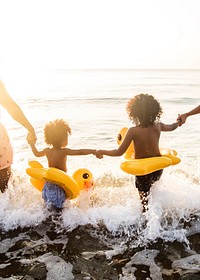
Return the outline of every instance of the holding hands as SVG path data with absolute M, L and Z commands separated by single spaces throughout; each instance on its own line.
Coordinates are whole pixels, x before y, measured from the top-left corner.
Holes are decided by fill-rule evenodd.
M 179 122 L 179 126 L 182 126 L 186 121 L 187 117 L 188 117 L 186 113 L 185 114 L 181 114 L 181 116 L 179 113 L 177 120 Z
M 37 143 L 36 142 L 36 137 L 32 134 L 28 133 L 26 139 L 29 145 Z
M 102 159 L 103 157 L 103 155 L 102 150 L 96 150 L 95 155 L 97 158 Z
M 198 106 L 194 108 L 190 111 L 182 114 L 178 116 L 177 121 L 181 122 L 180 123 L 180 126 L 185 123 L 188 117 L 195 115 L 200 113 L 200 105 L 198 105 Z

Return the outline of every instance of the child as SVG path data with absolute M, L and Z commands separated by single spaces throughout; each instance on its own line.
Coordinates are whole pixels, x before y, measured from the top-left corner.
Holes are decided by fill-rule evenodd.
M 136 125 L 130 128 L 129 128 L 122 143 L 117 149 L 111 150 L 98 150 L 96 153 L 96 157 L 101 158 L 105 155 L 110 156 L 119 156 L 123 155 L 133 140 L 135 156 L 136 159 L 161 156 L 159 148 L 159 140 L 161 131 L 171 131 L 175 129 L 179 126 L 179 121 L 172 124 L 166 124 L 158 122 L 162 113 L 162 109 L 159 102 L 152 96 L 147 94 L 139 94 L 133 98 L 128 101 L 127 108 L 127 112 L 131 121 Z M 147 209 L 149 192 L 151 187 L 155 181 L 159 180 L 162 174 L 163 170 L 159 170 L 152 173 L 142 176 L 136 176 L 135 181 L 136 187 L 139 193 L 144 213 Z
M 48 161 L 48 166 L 51 167 L 57 168 L 66 172 L 67 172 L 67 168 L 66 164 L 68 155 L 82 155 L 95 154 L 95 149 L 79 149 L 73 150 L 66 147 L 68 143 L 68 137 L 71 133 L 71 129 L 67 123 L 64 120 L 60 119 L 49 123 L 45 125 L 44 131 L 44 135 L 45 141 L 47 145 L 51 146 L 51 148 L 46 148 L 40 151 L 37 150 L 34 143 L 31 138 L 27 137 L 27 140 L 31 147 L 33 154 L 37 157 L 41 157 L 46 156 Z M 44 200 L 47 205 L 57 209 L 61 209 L 66 198 L 66 194 L 64 190 L 59 186 L 54 183 L 50 182 L 45 182 L 45 184 L 42 192 L 42 196 Z

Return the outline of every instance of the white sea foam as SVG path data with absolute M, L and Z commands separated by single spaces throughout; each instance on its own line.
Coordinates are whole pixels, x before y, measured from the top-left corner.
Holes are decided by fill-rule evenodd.
M 127 238 L 133 235 L 138 236 L 132 245 L 144 244 L 159 238 L 169 241 L 179 240 L 177 241 L 188 243 L 187 238 L 191 231 L 199 232 L 199 228 L 196 223 L 191 221 L 191 229 L 183 225 L 190 221 L 192 216 L 200 217 L 200 189 L 199 184 L 195 184 L 191 182 L 191 178 L 184 177 L 180 173 L 165 171 L 161 179 L 155 183 L 151 190 L 149 198 L 149 211 L 144 215 L 142 215 L 141 208 L 138 192 L 134 185 L 134 181 L 127 176 L 121 186 L 116 184 L 117 178 L 109 176 L 109 184 L 103 185 L 103 180 L 99 178 L 93 191 L 88 192 L 82 192 L 79 198 L 66 202 L 65 207 L 62 213 L 62 227 L 70 231 L 79 226 L 89 224 L 97 229 L 103 226 L 112 234 L 126 234 Z M 38 225 L 48 217 L 49 213 L 45 208 L 43 200 L 39 191 L 32 187 L 27 176 L 19 173 L 16 173 L 10 183 L 8 190 L 4 193 L 0 195 L 1 210 L 0 215 L 0 222 L 2 230 L 8 230 L 17 228 Z M 144 228 L 144 219 L 146 225 Z M 107 175 L 103 175 L 103 179 Z
M 80 157 L 68 157 L 68 171 L 71 175 L 78 167 L 85 167 L 91 170 L 94 176 L 96 184 L 93 193 L 88 194 L 83 192 L 78 199 L 65 203 L 65 208 L 62 214 L 61 227 L 71 231 L 78 226 L 89 224 L 98 230 L 104 227 L 113 235 L 118 234 L 127 236 L 131 241 L 131 246 L 137 246 L 161 238 L 167 241 L 177 240 L 188 244 L 187 237 L 193 233 L 200 232 L 198 221 L 200 217 L 200 159 L 199 124 L 199 115 L 188 118 L 185 125 L 170 133 L 161 133 L 161 146 L 175 148 L 181 159 L 181 163 L 175 166 L 166 168 L 160 180 L 152 187 L 149 199 L 149 211 L 143 216 L 141 212 L 141 205 L 137 191 L 134 185 L 134 176 L 123 173 L 120 167 L 120 158 L 106 157 L 99 161 L 92 155 Z M 141 92 L 150 93 L 160 100 L 164 113 L 161 120 L 168 123 L 175 121 L 178 113 L 181 113 L 199 104 L 199 71 L 92 71 L 88 72 L 80 71 L 52 71 L 45 73 L 44 78 L 34 79 L 34 84 L 30 83 L 30 87 L 26 89 L 28 98 L 22 98 L 18 100 L 36 130 L 38 140 L 36 145 L 39 149 L 45 146 L 43 134 L 44 125 L 52 119 L 61 118 L 67 120 L 72 128 L 72 135 L 69 140 L 69 148 L 105 148 L 112 149 L 117 147 L 116 136 L 121 127 L 133 125 L 129 122 L 125 109 L 128 99 Z M 23 127 L 19 126 L 2 109 L 2 121 L 8 129 L 14 149 L 13 178 L 9 183 L 9 188 L 4 194 L 0 194 L 0 226 L 2 230 L 10 230 L 23 227 L 38 225 L 47 219 L 50 213 L 45 209 L 41 193 L 31 186 L 29 179 L 25 171 L 28 165 L 28 160 L 35 159 L 30 148 L 25 140 L 26 132 Z M 39 161 L 47 167 L 47 162 L 45 158 L 40 158 Z M 103 231 L 100 238 L 105 238 Z M 37 104 L 35 100 L 36 95 L 38 99 Z

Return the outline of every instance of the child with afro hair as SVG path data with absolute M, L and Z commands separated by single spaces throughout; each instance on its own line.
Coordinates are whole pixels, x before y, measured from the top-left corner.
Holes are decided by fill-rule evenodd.
M 127 112 L 131 121 L 136 125 L 128 129 L 124 139 L 120 146 L 116 149 L 110 150 L 98 150 L 95 155 L 99 158 L 103 158 L 103 155 L 112 156 L 121 156 L 125 153 L 131 142 L 133 142 L 135 154 L 135 159 L 138 159 L 161 156 L 159 148 L 159 143 L 160 135 L 162 131 L 172 131 L 176 129 L 179 125 L 178 121 L 174 123 L 170 124 L 165 124 L 159 121 L 162 113 L 162 109 L 159 102 L 151 95 L 147 94 L 139 94 L 129 100 L 127 104 Z M 150 189 L 154 182 L 160 179 L 162 174 L 163 170 L 159 170 L 149 174 L 140 176 L 136 176 L 135 181 L 135 185 L 138 190 L 144 213 L 148 208 L 148 197 Z
M 41 157 L 46 156 L 48 162 L 48 166 L 51 167 L 57 168 L 67 173 L 67 156 L 95 154 L 96 150 L 92 149 L 70 149 L 65 147 L 68 145 L 68 137 L 71 133 L 71 129 L 68 124 L 62 119 L 57 119 L 46 124 L 44 130 L 44 137 L 46 144 L 50 146 L 40 151 L 38 151 L 33 140 L 27 137 L 27 140 L 32 150 L 33 154 L 37 157 Z M 63 204 L 66 198 L 66 193 L 61 187 L 54 183 L 46 181 L 44 187 L 42 191 L 42 196 L 47 206 L 49 206 L 58 209 L 62 209 Z

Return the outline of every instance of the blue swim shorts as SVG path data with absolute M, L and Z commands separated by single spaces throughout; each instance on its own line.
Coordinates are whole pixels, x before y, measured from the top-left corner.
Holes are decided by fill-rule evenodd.
M 54 183 L 50 182 L 46 182 L 44 185 L 42 192 L 42 196 L 47 206 L 50 207 L 52 206 L 59 209 L 62 208 L 64 203 L 66 199 L 66 195 L 65 191 L 61 187 Z

